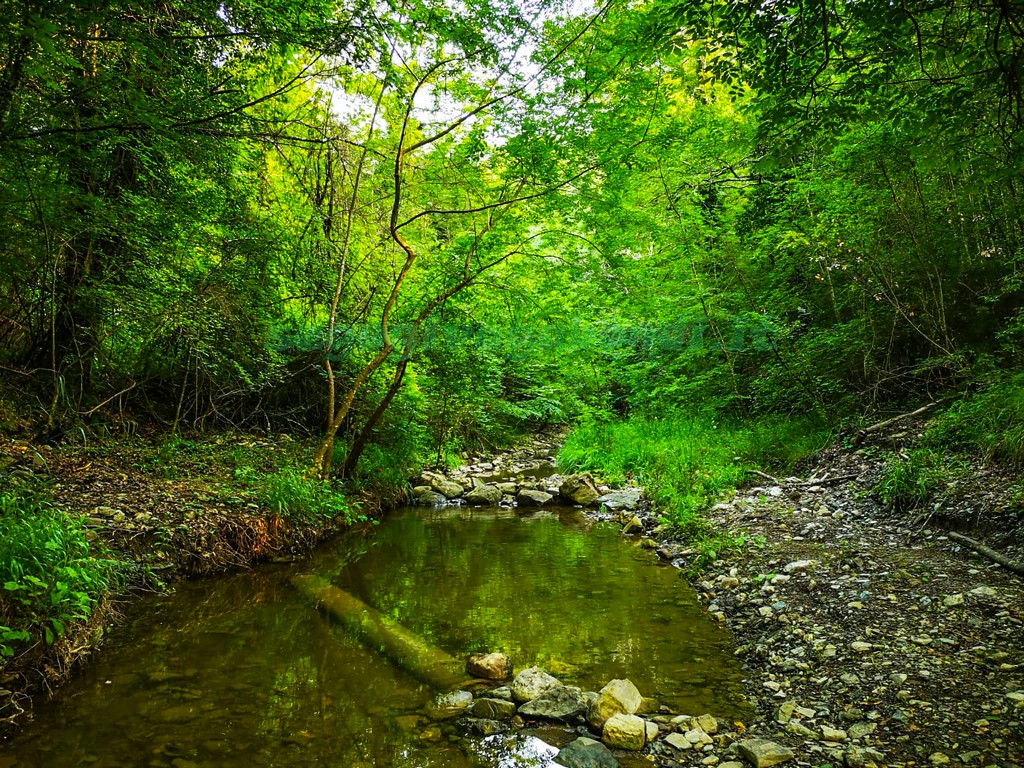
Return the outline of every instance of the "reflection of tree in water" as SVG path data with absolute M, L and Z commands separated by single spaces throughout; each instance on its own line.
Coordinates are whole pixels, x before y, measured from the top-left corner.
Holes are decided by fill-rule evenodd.
M 698 677 L 694 656 L 728 657 L 726 635 L 709 622 L 674 571 L 653 566 L 651 557 L 635 554 L 612 529 L 583 531 L 571 514 L 563 525 L 556 516 L 544 513 L 523 519 L 509 514 L 410 512 L 390 522 L 377 532 L 377 545 L 344 569 L 337 583 L 397 622 L 457 656 L 480 650 L 505 650 L 519 668 L 535 663 L 564 667 L 569 678 L 578 667 L 581 683 L 597 687 L 613 676 L 629 676 L 652 693 L 669 699 L 694 692 L 688 679 Z M 728 660 L 717 671 L 727 678 L 739 678 Z

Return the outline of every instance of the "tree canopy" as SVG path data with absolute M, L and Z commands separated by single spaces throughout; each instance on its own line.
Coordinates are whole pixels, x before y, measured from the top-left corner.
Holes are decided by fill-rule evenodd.
M 1014 4 L 902 2 L 608 2 L 600 4 L 497 0 L 390 4 L 125 0 L 101 4 L 9 2 L 0 7 L 0 344 L 5 372 L 40 403 L 41 431 L 57 439 L 73 425 L 147 418 L 173 431 L 230 425 L 316 434 L 322 438 L 313 463 L 320 475 L 372 473 L 381 461 L 432 461 L 543 423 L 682 410 L 731 417 L 801 414 L 828 423 L 892 402 L 1012 380 L 1021 363 L 1021 77 L 1024 17 Z

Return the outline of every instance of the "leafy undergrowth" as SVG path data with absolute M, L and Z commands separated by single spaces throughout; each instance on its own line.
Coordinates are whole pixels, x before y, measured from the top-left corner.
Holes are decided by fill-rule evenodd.
M 894 454 L 883 465 L 880 476 L 873 490 L 883 504 L 897 511 L 904 512 L 915 510 L 941 499 L 946 492 L 964 478 L 970 470 L 968 463 L 956 456 L 952 456 L 927 448 L 919 448 Z
M 365 519 L 361 506 L 336 484 L 316 481 L 305 467 L 312 449 L 289 438 L 233 434 L 194 440 L 172 437 L 153 442 L 141 439 L 70 444 L 57 448 L 0 440 L 0 556 L 0 670 L 33 667 L 76 638 L 88 627 L 103 624 L 109 597 L 129 587 L 158 585 L 164 579 L 212 573 L 261 559 L 287 558 L 304 551 L 329 532 Z M 0 722 L 4 721 L 4 704 L 0 701 Z
M 567 470 L 595 472 L 613 485 L 632 481 L 642 486 L 666 523 L 697 544 L 706 558 L 713 559 L 719 551 L 741 545 L 743 539 L 729 532 L 712 529 L 704 513 L 710 505 L 742 484 L 749 469 L 785 469 L 824 447 L 832 436 L 803 420 L 764 419 L 733 423 L 706 418 L 677 415 L 658 419 L 635 417 L 625 421 L 609 422 L 583 422 L 570 432 L 558 457 L 559 464 Z
M 985 389 L 955 403 L 931 422 L 925 434 L 924 443 L 934 447 L 975 452 L 1010 465 L 1024 468 L 1024 373 L 997 375 Z
M 49 646 L 70 632 L 78 623 L 88 621 L 97 603 L 109 592 L 123 585 L 132 568 L 118 560 L 103 546 L 97 543 L 90 544 L 82 519 L 71 516 L 35 494 L 7 490 L 0 493 L 0 656 L 4 658 L 13 656 L 17 649 L 42 642 Z

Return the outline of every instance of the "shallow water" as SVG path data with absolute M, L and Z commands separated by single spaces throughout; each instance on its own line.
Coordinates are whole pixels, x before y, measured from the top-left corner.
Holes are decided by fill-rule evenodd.
M 405 510 L 371 531 L 347 535 L 299 566 L 276 566 L 179 586 L 174 594 L 152 598 L 132 611 L 133 619 L 110 636 L 101 657 L 52 700 L 37 707 L 35 720 L 13 742 L 0 745 L 0 768 L 62 768 L 66 766 L 176 768 L 203 766 L 333 766 L 458 767 L 486 763 L 479 750 L 466 751 L 421 715 L 433 692 L 324 618 L 287 584 L 295 570 L 319 574 L 458 658 L 478 650 L 505 650 L 519 669 L 537 663 L 568 682 L 594 690 L 613 677 L 630 677 L 643 692 L 680 712 L 735 717 L 743 694 L 727 635 L 706 617 L 681 576 L 607 527 L 590 527 L 574 510 L 517 517 L 512 511 L 451 509 Z

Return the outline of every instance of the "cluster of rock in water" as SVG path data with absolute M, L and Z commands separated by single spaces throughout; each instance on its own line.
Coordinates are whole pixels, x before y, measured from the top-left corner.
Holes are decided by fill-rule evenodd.
M 747 768 L 741 760 L 756 768 L 767 768 L 794 759 L 793 751 L 765 739 L 745 738 L 729 724 L 707 713 L 697 716 L 673 713 L 653 699 L 645 697 L 629 679 L 613 679 L 596 693 L 563 683 L 537 666 L 522 670 L 512 678 L 510 660 L 501 652 L 471 656 L 467 668 L 470 674 L 498 687 L 485 688 L 475 696 L 466 689 L 438 696 L 428 709 L 428 716 L 437 721 L 457 718 L 458 728 L 467 735 L 488 737 L 513 732 L 529 724 L 546 723 L 562 724 L 576 732 L 577 737 L 560 750 L 531 748 L 533 753 L 547 759 L 526 762 L 553 768 L 616 768 L 619 764 L 612 750 L 668 755 L 703 754 L 702 764 L 730 768 Z
M 496 462 L 482 462 L 463 467 L 450 474 L 426 471 L 413 482 L 412 495 L 418 505 L 438 507 L 453 504 L 538 508 L 548 505 L 567 504 L 589 507 L 599 507 L 611 511 L 634 510 L 638 505 L 643 491 L 637 488 L 614 490 L 607 486 L 597 484 L 589 474 L 581 473 L 564 476 L 554 473 L 553 459 L 547 457 L 544 461 L 524 465 L 512 463 L 506 467 Z

